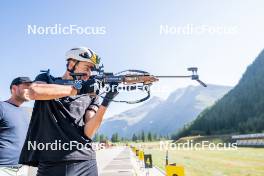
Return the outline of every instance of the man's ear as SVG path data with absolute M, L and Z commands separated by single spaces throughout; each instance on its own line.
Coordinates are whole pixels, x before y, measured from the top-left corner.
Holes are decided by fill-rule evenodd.
M 76 62 L 74 60 L 70 59 L 69 59 L 67 63 L 67 68 L 70 70 L 73 68 Z
M 16 91 L 18 87 L 16 86 L 18 85 L 12 85 L 10 90 L 11 94 L 14 94 Z

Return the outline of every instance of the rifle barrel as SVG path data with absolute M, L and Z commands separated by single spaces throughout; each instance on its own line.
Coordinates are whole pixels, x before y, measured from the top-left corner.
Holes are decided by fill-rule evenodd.
M 193 77 L 191 75 L 187 76 L 180 76 L 166 75 L 168 76 L 165 75 L 163 76 L 156 76 L 154 77 L 161 78 L 188 78 Z

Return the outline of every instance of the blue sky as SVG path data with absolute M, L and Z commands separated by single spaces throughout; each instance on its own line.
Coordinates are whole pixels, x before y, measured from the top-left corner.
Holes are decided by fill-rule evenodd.
M 234 86 L 239 80 L 246 68 L 250 64 L 263 48 L 264 44 L 264 28 L 263 19 L 264 13 L 263 9 L 264 1 L 258 0 L 198 0 L 173 0 L 164 1 L 158 0 L 134 1 L 116 0 L 108 1 L 104 0 L 98 1 L 53 1 L 9 1 L 1 2 L 0 18 L 1 58 L 0 101 L 9 98 L 9 86 L 12 79 L 18 76 L 28 76 L 33 79 L 41 70 L 50 68 L 53 75 L 58 76 L 62 75 L 65 70 L 64 54 L 68 49 L 78 46 L 87 46 L 99 53 L 105 66 L 105 70 L 115 72 L 131 68 L 145 70 L 157 75 L 174 75 L 187 73 L 186 68 L 190 66 L 198 66 L 201 78 L 208 83 Z M 37 35 L 27 34 L 27 25 L 53 26 L 58 23 L 64 26 L 74 25 L 83 26 L 105 26 L 106 35 Z M 235 27 L 236 31 L 232 34 L 214 34 L 208 33 L 187 35 L 181 34 L 170 34 L 166 35 L 160 34 L 160 25 L 166 25 L 173 27 L 185 26 L 189 24 L 196 26 L 208 25 L 213 27 L 222 26 L 228 28 Z M 172 90 L 192 84 L 196 84 L 189 80 L 163 80 L 155 86 L 167 86 L 169 91 L 153 94 L 165 98 Z M 111 105 L 112 109 L 108 116 L 134 106 L 127 105 Z

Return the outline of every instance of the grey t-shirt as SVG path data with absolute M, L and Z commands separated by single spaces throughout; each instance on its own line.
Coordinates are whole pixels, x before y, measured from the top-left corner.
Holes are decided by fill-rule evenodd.
M 23 146 L 25 140 L 28 127 L 30 118 L 29 119 L 29 114 L 24 108 L 16 106 L 7 102 L 0 102 L 0 166 L 9 166 L 18 165 L 19 156 Z

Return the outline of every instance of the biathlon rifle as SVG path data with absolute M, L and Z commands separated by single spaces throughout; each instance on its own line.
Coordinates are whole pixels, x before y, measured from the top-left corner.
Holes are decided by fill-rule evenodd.
M 145 101 L 150 98 L 150 87 L 152 83 L 158 81 L 159 79 L 166 78 L 191 78 L 191 79 L 196 81 L 200 84 L 205 87 L 207 87 L 207 85 L 199 79 L 199 75 L 197 74 L 198 68 L 196 67 L 191 67 L 187 69 L 187 70 L 191 72 L 193 74 L 187 75 L 176 75 L 158 76 L 152 75 L 148 72 L 140 70 L 126 70 L 113 74 L 115 73 L 104 72 L 104 66 L 102 65 L 92 71 L 97 71 L 97 74 L 90 76 L 89 80 L 93 80 L 98 83 L 102 87 L 101 88 L 107 85 L 118 85 L 122 84 L 125 86 L 129 86 L 133 88 L 128 90 L 138 89 L 146 92 L 147 94 L 145 97 L 138 100 L 131 101 L 121 100 L 111 100 L 114 102 L 133 104 L 138 103 Z M 73 80 L 60 80 L 54 83 L 58 84 L 71 85 L 78 83 L 81 89 L 82 82 L 81 77 L 85 75 L 84 73 L 71 73 L 71 76 L 75 79 Z M 104 98 L 102 95 L 104 92 L 98 94 L 103 98 Z M 49 74 L 49 70 L 47 71 L 41 71 L 46 73 Z

